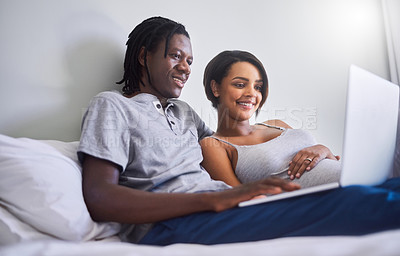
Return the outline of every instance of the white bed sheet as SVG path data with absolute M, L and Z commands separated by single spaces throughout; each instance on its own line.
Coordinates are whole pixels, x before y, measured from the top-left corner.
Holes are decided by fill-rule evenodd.
M 116 255 L 121 256 L 127 255 L 139 256 L 162 255 L 182 256 L 228 255 L 232 256 L 255 255 L 297 255 L 318 256 L 339 255 L 344 256 L 349 255 L 356 256 L 360 255 L 365 256 L 387 256 L 391 255 L 396 256 L 400 255 L 400 230 L 393 230 L 362 236 L 337 236 L 315 237 L 304 237 L 284 238 L 254 242 L 227 244 L 215 245 L 211 246 L 192 244 L 177 244 L 163 247 L 138 245 L 111 241 L 86 242 L 78 243 L 59 241 L 61 240 L 28 242 L 18 244 L 4 247 L 0 249 L 0 255 L 5 256 L 55 256 L 59 255 L 66 256 L 93 256 L 91 255 L 102 256 Z

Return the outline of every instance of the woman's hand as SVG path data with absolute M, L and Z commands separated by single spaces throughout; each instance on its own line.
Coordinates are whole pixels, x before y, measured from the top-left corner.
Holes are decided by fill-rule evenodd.
M 338 160 L 341 158 L 338 156 L 334 156 L 330 150 L 326 146 L 318 144 L 310 147 L 305 148 L 301 150 L 297 153 L 293 159 L 289 164 L 288 174 L 291 180 L 296 178 L 300 178 L 305 171 L 309 171 L 315 167 L 320 161 L 327 158 L 328 159 Z

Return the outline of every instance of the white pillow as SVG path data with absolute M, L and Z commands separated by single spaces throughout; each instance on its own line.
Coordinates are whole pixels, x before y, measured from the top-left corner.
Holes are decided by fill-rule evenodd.
M 96 223 L 91 219 L 83 199 L 81 184 L 81 168 L 77 159 L 76 150 L 79 142 L 42 141 L 25 138 L 16 138 L 0 135 L 0 205 L 5 208 L 0 213 L 0 233 L 0 243 L 6 241 L 25 240 L 26 234 L 26 229 L 16 230 L 19 225 L 10 226 L 11 221 L 6 222 L 4 212 L 10 213 L 18 220 L 40 233 L 60 239 L 74 241 L 84 241 L 108 237 L 119 232 L 120 225 L 116 223 Z M 3 234 L 7 230 L 6 226 L 14 232 L 7 234 Z
M 28 224 L 22 222 L 10 213 L 4 208 L 0 204 L 0 246 L 3 246 L 25 241 L 40 240 L 55 239 L 48 235 L 39 232 Z

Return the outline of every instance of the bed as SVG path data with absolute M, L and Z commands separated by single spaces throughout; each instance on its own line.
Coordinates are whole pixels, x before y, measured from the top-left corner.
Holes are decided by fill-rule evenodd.
M 124 243 L 120 241 L 117 235 L 121 225 L 117 223 L 96 223 L 91 219 L 84 202 L 81 187 L 81 169 L 75 152 L 79 142 L 65 142 L 54 140 L 38 140 L 27 138 L 15 138 L 0 134 L 0 256 L 19 255 L 29 256 L 38 255 L 151 255 L 246 255 L 372 255 L 400 255 L 400 230 L 393 230 L 361 236 L 337 236 L 282 238 L 255 242 L 224 244 L 210 246 L 194 244 L 176 244 L 164 247 L 154 246 L 146 246 Z

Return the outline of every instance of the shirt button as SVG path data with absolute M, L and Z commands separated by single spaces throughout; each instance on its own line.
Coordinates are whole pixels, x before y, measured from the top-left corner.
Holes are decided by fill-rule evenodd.
M 174 125 L 175 125 L 175 122 L 174 121 L 170 121 L 171 124 Z
M 160 104 L 156 104 L 157 109 L 160 109 L 161 107 L 161 105 Z

